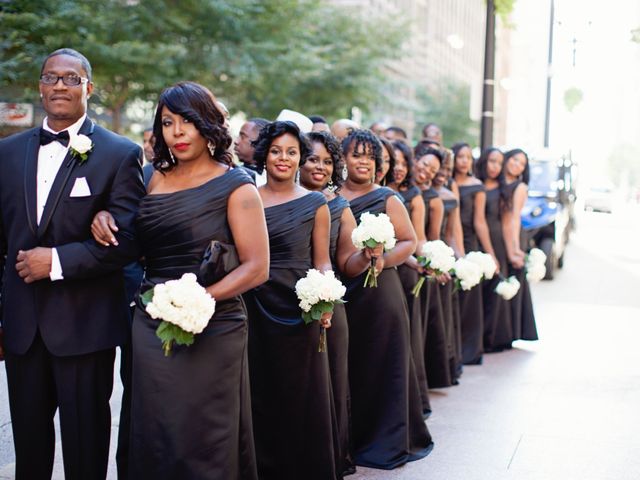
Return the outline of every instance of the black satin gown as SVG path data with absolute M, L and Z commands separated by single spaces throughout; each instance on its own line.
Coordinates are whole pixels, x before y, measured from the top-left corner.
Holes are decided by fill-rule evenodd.
M 422 402 L 423 415 L 427 416 L 431 413 L 431 409 L 428 391 L 428 385 L 424 359 L 423 316 L 421 301 L 413 295 L 412 291 L 419 279 L 419 275 L 416 270 L 404 264 L 402 264 L 396 267 L 406 296 L 410 321 L 411 350 L 414 363 Z M 410 216 L 411 214 L 411 203 L 413 199 L 421 194 L 420 189 L 414 185 L 405 190 L 398 192 Z M 425 282 L 422 288 L 428 288 Z
M 511 348 L 511 343 L 513 338 L 510 300 L 505 300 L 494 291 L 501 279 L 496 275 L 490 280 L 484 282 L 483 289 L 484 335 L 483 343 L 485 352 L 496 352 Z M 501 187 L 486 190 L 486 205 L 485 212 L 491 240 L 494 251 L 500 265 L 500 272 L 503 277 L 508 277 L 508 260 L 502 228 L 501 213 L 503 205 L 501 194 Z
M 520 288 L 517 294 L 511 299 L 512 331 L 512 340 L 526 340 L 533 341 L 538 340 L 538 337 L 529 282 L 526 278 L 526 269 L 517 269 L 509 264 L 509 274 L 516 276 L 520 284 Z M 519 180 L 504 186 L 506 194 L 509 198 L 513 198 L 514 192 L 520 182 Z M 521 238 L 521 245 L 524 250 L 527 251 L 526 247 Z
M 421 303 L 423 315 L 423 332 L 425 367 L 429 388 L 439 388 L 448 387 L 453 384 L 449 356 L 449 344 L 439 285 L 435 278 L 430 278 L 424 285 L 421 294 Z M 429 232 L 430 218 L 430 201 L 440 197 L 435 188 L 431 187 L 421 192 L 425 203 L 425 232 Z
M 349 326 L 349 373 L 352 403 L 352 439 L 355 464 L 380 469 L 391 469 L 424 457 L 431 451 L 433 444 L 422 415 L 422 405 L 411 351 L 409 318 L 405 296 L 396 268 L 386 268 L 378 275 L 378 288 L 364 287 L 365 273 L 355 278 L 346 280 L 348 291 L 346 307 Z M 386 211 L 386 200 L 396 192 L 382 186 L 351 201 L 351 208 L 357 221 L 364 212 L 376 214 Z
M 327 329 L 327 348 L 335 409 L 336 414 L 337 436 L 338 441 L 335 446 L 337 473 L 347 472 L 351 473 L 355 471 L 355 465 L 351 456 L 350 439 L 350 402 L 348 368 L 348 351 L 349 335 L 345 304 L 335 304 L 334 309 L 331 328 Z M 341 221 L 344 210 L 349 208 L 349 202 L 343 197 L 337 196 L 328 202 L 331 216 L 330 245 L 330 257 L 337 276 L 341 275 L 337 268 L 336 255 L 338 241 L 340 233 Z
M 458 292 L 454 290 L 454 286 L 453 282 L 448 282 L 440 287 L 440 295 L 448 343 L 448 352 L 451 376 L 451 380 L 453 384 L 457 384 L 459 379 L 462 374 L 462 356 L 461 333 L 460 314 Z M 446 242 L 445 235 L 447 225 L 450 220 L 450 215 L 455 209 L 459 208 L 459 201 L 455 198 L 443 199 L 444 211 L 441 234 L 441 240 Z
M 133 355 L 130 479 L 257 479 L 252 430 L 247 355 L 247 326 L 245 309 L 241 297 L 217 302 L 215 314 L 208 325 L 191 346 L 174 346 L 171 357 L 164 357 L 161 342 L 154 333 L 160 322 L 153 319 L 141 308 L 137 308 L 134 316 L 132 337 Z M 197 273 L 205 250 L 211 240 L 234 243 L 227 220 L 227 200 L 236 188 L 252 182 L 244 170 L 236 168 L 200 186 L 172 193 L 148 195 L 141 200 L 137 221 L 139 234 L 147 268 L 141 292 L 145 292 L 155 284 L 179 278 L 186 272 Z
M 463 364 L 482 364 L 484 326 L 482 297 L 483 287 L 482 282 L 468 291 L 460 290 L 459 295 L 461 322 L 462 356 Z M 460 199 L 460 214 L 463 231 L 465 253 L 480 250 L 479 242 L 475 232 L 474 221 L 475 197 L 477 193 L 485 190 L 483 184 L 459 185 Z
M 323 193 L 311 192 L 302 197 L 265 209 L 270 245 L 270 270 L 269 281 L 245 294 L 249 315 L 249 355 L 253 420 L 259 479 L 264 480 L 297 480 L 302 478 L 317 480 L 332 480 L 337 478 L 334 436 L 337 431 L 332 395 L 328 354 L 318 352 L 320 325 L 316 321 L 308 325 L 303 322 L 295 289 L 296 282 L 312 268 L 312 236 L 317 209 L 327 203 Z

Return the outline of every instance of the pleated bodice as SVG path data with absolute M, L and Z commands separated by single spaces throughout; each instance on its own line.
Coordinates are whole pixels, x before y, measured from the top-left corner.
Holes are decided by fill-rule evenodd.
M 421 194 L 420 190 L 417 186 L 413 185 L 408 188 L 409 189 L 403 190 L 398 192 L 398 194 L 401 198 L 405 206 L 409 213 L 411 213 L 411 203 L 413 199 L 417 196 Z
M 265 317 L 276 322 L 289 325 L 301 324 L 302 320 L 295 289 L 295 283 L 306 275 L 307 270 L 313 268 L 312 255 L 312 236 L 317 208 L 327 203 L 323 194 L 319 192 L 311 192 L 303 196 L 285 203 L 265 208 L 265 213 L 270 245 L 270 264 L 269 281 L 251 291 L 257 306 Z
M 386 209 L 386 200 L 397 193 L 387 187 L 381 187 L 350 201 L 351 209 L 358 223 L 359 223 L 361 215 L 365 212 L 369 212 L 373 214 L 385 213 Z
M 233 239 L 227 218 L 227 202 L 230 195 L 235 189 L 245 184 L 252 184 L 251 178 L 243 169 L 235 168 L 199 186 L 171 193 L 146 195 L 141 201 L 138 212 L 137 223 L 138 236 L 145 256 L 146 268 L 145 279 L 141 288 L 142 293 L 157 284 L 172 279 L 180 278 L 184 273 L 197 273 L 199 269 L 205 250 L 212 240 L 233 244 Z M 217 304 L 214 318 L 218 318 L 230 309 L 242 308 L 240 297 L 236 297 Z
M 502 231 L 501 210 L 502 203 L 501 198 L 501 187 L 486 190 L 486 202 L 485 211 L 486 219 L 489 230 L 491 240 L 495 253 L 500 264 L 500 268 L 503 275 L 507 275 L 507 261 L 506 248 Z
M 479 192 L 484 191 L 484 185 L 480 184 L 474 185 L 463 185 L 459 186 L 460 198 L 460 215 L 463 231 L 465 252 L 476 251 L 479 249 L 479 244 L 474 225 L 474 205 L 475 195 Z

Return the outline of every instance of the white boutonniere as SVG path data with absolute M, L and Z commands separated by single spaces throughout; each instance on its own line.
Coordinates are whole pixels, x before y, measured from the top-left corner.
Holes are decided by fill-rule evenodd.
M 77 161 L 79 165 L 87 161 L 89 154 L 93 148 L 93 144 L 89 137 L 80 134 L 70 138 L 69 148 L 71 154 Z

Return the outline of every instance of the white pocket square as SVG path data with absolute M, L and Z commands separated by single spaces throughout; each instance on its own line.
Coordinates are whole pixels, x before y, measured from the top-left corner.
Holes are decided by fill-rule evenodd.
M 88 184 L 85 177 L 80 177 L 75 179 L 75 182 L 72 189 L 70 193 L 70 197 L 83 197 L 90 196 L 91 192 Z

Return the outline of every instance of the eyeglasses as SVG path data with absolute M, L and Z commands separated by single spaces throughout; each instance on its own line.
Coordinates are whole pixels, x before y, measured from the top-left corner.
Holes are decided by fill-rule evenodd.
M 76 74 L 67 74 L 60 76 L 53 74 L 42 74 L 40 77 L 40 83 L 47 85 L 56 85 L 61 78 L 64 85 L 69 86 L 77 86 L 88 82 L 88 78 L 80 76 Z

